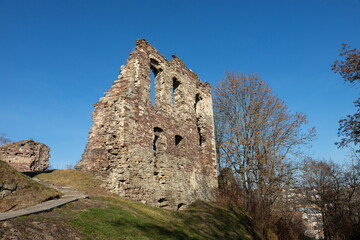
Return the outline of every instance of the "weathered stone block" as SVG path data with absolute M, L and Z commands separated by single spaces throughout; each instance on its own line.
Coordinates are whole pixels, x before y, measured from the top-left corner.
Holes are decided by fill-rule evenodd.
M 46 170 L 49 166 L 49 162 L 48 160 L 50 156 L 49 154 L 50 148 L 42 143 L 36 142 L 32 140 L 25 140 L 21 141 L 15 142 L 0 146 L 0 159 L 6 162 L 20 172 L 27 172 L 42 171 Z
M 119 76 L 110 89 L 94 106 L 93 119 L 93 125 L 90 130 L 88 143 L 77 168 L 103 175 L 107 180 L 107 187 L 113 192 L 121 196 L 148 203 L 152 205 L 174 209 L 184 208 L 197 199 L 208 200 L 212 199 L 212 190 L 218 187 L 213 130 L 213 122 L 212 101 L 210 85 L 201 81 L 195 73 L 188 69 L 182 61 L 174 55 L 170 62 L 166 59 L 153 47 L 141 38 L 136 43 L 135 51 L 131 53 L 126 65 L 122 66 Z M 150 92 L 155 92 L 152 98 Z
M 15 183 L 5 183 L 3 186 L 4 189 L 12 191 L 16 190 L 17 186 Z

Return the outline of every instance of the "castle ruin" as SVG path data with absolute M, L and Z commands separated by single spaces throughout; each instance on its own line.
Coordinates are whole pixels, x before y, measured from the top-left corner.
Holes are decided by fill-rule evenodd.
M 31 140 L 21 140 L 23 141 L 14 142 L 10 143 L 0 146 L 0 160 L 4 161 L 20 172 L 38 172 L 45 171 L 49 167 L 50 149 L 49 147 L 42 143 Z
M 218 186 L 216 163 L 213 122 L 212 97 L 209 83 L 202 83 L 197 75 L 185 66 L 183 62 L 174 55 L 170 61 L 166 59 L 153 47 L 143 39 L 138 39 L 136 43 L 136 48 L 130 55 L 125 66 L 122 66 L 118 78 L 95 106 L 92 118 L 94 123 L 90 131 L 87 145 L 77 168 L 104 176 L 109 190 L 121 196 L 146 203 L 154 206 L 178 209 L 185 207 L 196 200 L 208 200 L 212 198 L 212 191 Z M 154 86 L 154 97 L 151 97 L 151 91 L 152 81 Z

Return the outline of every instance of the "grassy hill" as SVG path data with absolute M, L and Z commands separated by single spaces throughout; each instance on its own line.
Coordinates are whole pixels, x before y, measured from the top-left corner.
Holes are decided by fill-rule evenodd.
M 36 182 L 30 178 L 18 172 L 8 164 L 5 162 L 0 160 L 0 183 L 15 184 L 18 186 L 16 191 L 9 195 L 4 198 L 0 198 L 0 212 L 3 212 L 11 210 L 15 210 L 34 205 L 47 200 L 57 198 L 62 194 L 57 191 Z
M 187 210 L 176 212 L 153 207 L 140 203 L 116 197 L 100 187 L 101 181 L 93 176 L 77 170 L 57 170 L 50 173 L 44 173 L 37 176 L 39 179 L 60 185 L 65 185 L 86 192 L 91 198 L 75 202 L 49 212 L 8 220 L 6 224 L 0 224 L 0 236 L 6 237 L 11 229 L 16 229 L 16 236 L 22 239 L 33 239 L 31 234 L 36 232 L 38 239 L 84 239 L 158 239 L 250 239 L 263 239 L 255 232 L 253 222 L 241 209 L 212 203 L 198 202 L 191 205 Z

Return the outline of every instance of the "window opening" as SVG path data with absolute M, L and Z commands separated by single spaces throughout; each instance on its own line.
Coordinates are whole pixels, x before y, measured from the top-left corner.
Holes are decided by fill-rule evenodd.
M 163 132 L 163 130 L 162 129 L 158 127 L 154 127 L 154 137 L 152 149 L 156 152 L 157 148 L 157 142 L 160 136 L 161 132 Z
M 150 61 L 151 65 L 158 66 L 159 66 L 159 62 L 156 60 L 151 58 Z
M 155 152 L 156 150 L 156 143 L 158 139 L 159 136 L 155 135 L 154 137 L 153 146 L 152 148 Z
M 177 80 L 178 79 L 174 77 L 173 80 L 172 95 L 172 104 L 175 104 L 176 100 L 175 98 L 177 98 L 179 94 L 178 91 L 179 91 L 178 87 L 179 87 L 181 83 Z
M 157 201 L 160 203 L 167 201 L 167 199 L 165 198 L 161 198 Z
M 182 141 L 183 137 L 179 135 L 175 135 L 175 144 L 176 146 Z
M 179 203 L 177 207 L 177 210 L 179 210 L 185 206 L 185 204 L 183 203 Z
M 199 115 L 198 110 L 199 112 L 198 106 L 199 102 L 203 100 L 200 94 L 198 93 L 195 95 L 194 110 L 197 116 L 196 121 L 197 130 L 199 138 L 199 146 L 203 146 L 205 142 L 206 139 L 205 138 L 202 127 L 202 120 L 201 112 Z
M 150 71 L 150 99 L 153 106 L 155 106 L 156 102 L 155 100 L 156 98 L 156 78 L 159 71 L 154 67 L 151 64 Z
M 197 110 L 197 105 L 200 100 L 202 100 L 202 99 L 199 93 L 198 92 L 195 96 L 195 100 L 194 107 L 195 113 Z

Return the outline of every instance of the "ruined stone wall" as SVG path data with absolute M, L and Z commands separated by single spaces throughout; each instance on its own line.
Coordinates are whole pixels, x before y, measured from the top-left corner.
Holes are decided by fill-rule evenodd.
M 32 140 L 23 140 L 21 141 L 15 142 L 0 146 L 0 159 L 6 162 L 18 171 L 21 172 L 33 172 L 42 171 L 46 170 L 49 166 L 50 148 L 42 143 L 36 142 Z
M 211 90 L 209 84 L 201 82 L 195 73 L 188 69 L 182 61 L 174 55 L 170 61 L 166 60 L 158 51 L 144 40 L 140 39 L 136 43 L 136 49 L 130 56 L 126 65 L 121 67 L 120 75 L 111 88 L 95 105 L 95 109 L 93 113 L 93 125 L 90 130 L 88 143 L 81 160 L 77 167 L 87 171 L 99 173 L 106 176 L 109 189 L 121 196 L 148 203 L 152 205 L 177 209 L 188 205 L 196 199 L 207 200 L 211 198 L 211 191 L 217 187 L 217 178 L 213 129 L 213 120 Z M 151 98 L 151 71 L 154 77 L 155 93 L 154 104 Z

